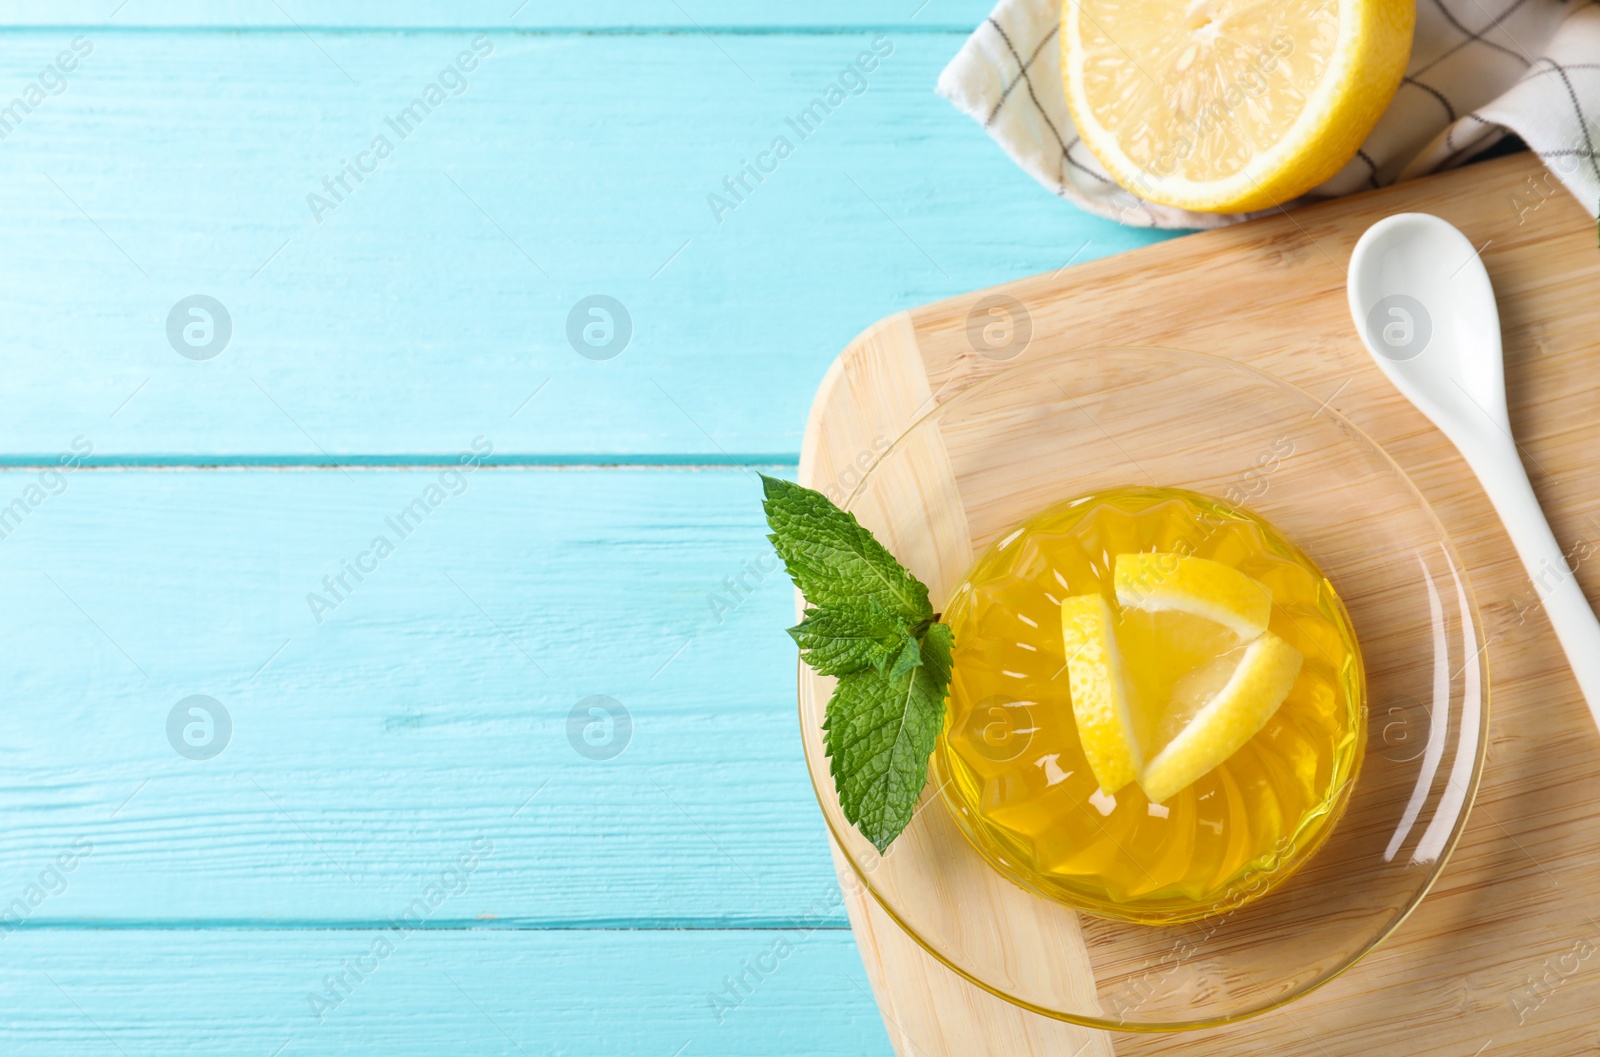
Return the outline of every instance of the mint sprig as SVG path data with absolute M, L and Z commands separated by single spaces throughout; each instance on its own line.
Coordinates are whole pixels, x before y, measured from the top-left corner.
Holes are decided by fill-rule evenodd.
M 858 521 L 819 492 L 762 474 L 765 508 L 773 545 L 806 602 L 803 621 L 789 631 L 809 667 L 839 679 L 825 712 L 825 746 L 845 817 L 882 852 L 909 824 L 927 776 L 928 761 L 942 724 L 951 668 L 952 634 L 931 609 L 926 586 L 909 573 Z

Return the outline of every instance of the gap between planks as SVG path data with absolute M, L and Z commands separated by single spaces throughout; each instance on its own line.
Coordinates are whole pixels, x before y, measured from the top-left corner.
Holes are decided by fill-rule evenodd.
M 319 472 L 349 470 L 368 472 L 424 472 L 459 468 L 459 457 L 357 456 L 335 461 L 298 459 L 294 457 L 250 456 L 203 461 L 199 459 L 135 457 L 125 459 L 114 457 L 85 461 L 72 472 Z M 798 457 L 757 455 L 711 460 L 697 454 L 678 461 L 669 456 L 650 455 L 646 456 L 511 456 L 501 460 L 480 462 L 475 471 L 725 471 L 774 471 L 792 474 L 798 467 Z M 0 473 L 57 471 L 60 462 L 36 456 L 0 457 Z
M 480 32 L 521 37 L 696 37 L 704 35 L 743 37 L 795 36 L 820 37 L 855 37 L 866 33 L 887 32 L 910 36 L 970 36 L 976 27 L 970 24 L 920 25 L 890 22 L 844 26 L 747 26 L 743 25 L 669 26 L 518 27 L 505 24 L 447 26 L 249 25 L 184 24 L 180 25 L 120 25 L 103 22 L 13 25 L 0 24 L 0 32 L 8 35 L 81 33 L 87 31 L 124 35 L 145 34 L 277 35 L 300 36 L 310 32 L 332 36 L 436 35 L 451 36 Z
M 473 919 L 431 920 L 411 927 L 417 931 L 589 932 L 601 933 L 624 932 L 851 932 L 851 927 L 846 920 L 775 919 L 742 924 L 670 919 L 606 922 L 558 921 L 520 923 Z M 338 932 L 369 931 L 394 927 L 394 919 L 296 920 L 243 918 L 222 920 L 149 918 L 145 919 L 67 920 L 39 921 L 31 918 L 14 927 L 13 932 L 158 931 L 215 932 L 221 931 Z

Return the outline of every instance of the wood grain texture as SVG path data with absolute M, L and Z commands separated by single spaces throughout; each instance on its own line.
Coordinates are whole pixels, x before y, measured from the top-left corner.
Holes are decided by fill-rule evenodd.
M 883 1033 L 848 932 L 839 931 L 732 930 L 723 932 L 420 931 L 404 935 L 359 929 L 301 932 L 240 930 L 16 934 L 1 942 L 0 993 L 5 1003 L 3 1045 L 11 1057 L 70 1054 L 151 1057 L 185 1054 L 430 1057 L 445 1053 L 526 1057 L 581 1054 L 596 1057 L 745 1057 L 752 1054 L 834 1057 L 883 1052 Z M 344 994 L 314 1015 L 309 995 L 327 993 L 325 979 L 364 964 L 368 971 L 338 986 Z M 766 965 L 720 1008 L 710 999 L 728 993 L 726 979 Z M 393 951 L 380 960 L 372 952 L 379 936 L 393 937 Z
M 940 1057 L 987 1053 L 1040 1057 L 1067 1054 L 1077 1057 L 1113 1057 L 1115 1050 L 1111 1034 L 1042 1018 L 969 983 L 918 945 L 866 890 L 850 880 L 850 867 L 834 845 L 834 863 L 840 877 L 850 922 L 895 1052 Z M 1063 949 L 1069 972 L 1084 964 L 1080 941 Z
M 91 54 L 0 142 L 0 241 L 9 262 L 0 298 L 8 339 L 0 356 L 0 447 L 10 461 L 48 459 L 78 432 L 91 436 L 101 457 L 203 462 L 433 456 L 456 451 L 463 437 L 490 432 L 502 458 L 584 461 L 669 456 L 718 461 L 795 458 L 807 402 L 837 349 L 879 314 L 1013 276 L 1146 244 L 1165 236 L 1122 228 L 1057 203 L 931 90 L 961 36 L 890 31 L 759 35 L 711 41 L 697 32 L 643 35 L 486 35 L 494 52 L 404 138 L 389 125 L 475 37 L 471 32 L 333 34 L 87 31 Z M 213 360 L 191 361 L 168 344 L 167 317 L 179 299 L 201 292 L 221 300 L 233 322 L 230 343 Z M 568 341 L 568 317 L 580 299 L 601 293 L 621 300 L 634 326 L 628 347 L 609 361 L 581 357 Z M 76 33 L 13 33 L 0 60 L 0 91 L 21 91 Z M 787 124 L 881 35 L 886 58 L 804 138 Z M 794 150 L 737 202 L 723 184 L 782 136 Z M 323 186 L 347 160 L 375 168 L 347 193 Z M 360 157 L 382 135 L 394 148 L 387 158 Z M 730 211 L 707 203 L 714 192 L 735 203 Z
M 25 927 L 127 926 L 148 923 L 326 927 L 389 917 L 479 835 L 500 848 L 463 901 L 452 901 L 433 924 L 696 927 L 844 922 L 795 732 L 789 588 L 766 541 L 753 473 L 722 471 L 477 470 L 403 539 L 390 521 L 440 481 L 440 471 L 77 471 L 0 541 L 0 638 L 7 642 L 8 705 L 0 714 L 0 744 L 8 761 L 0 790 L 0 910 L 76 838 L 95 846 L 67 893 L 32 910 Z M 232 715 L 232 740 L 214 760 L 183 759 L 167 739 L 168 713 L 189 694 L 211 695 Z M 588 759 L 575 749 L 568 717 L 591 694 L 612 698 L 632 715 L 626 750 L 610 759 Z M 378 565 L 317 621 L 306 598 L 356 560 Z M 0 508 L 39 482 L 39 474 L 0 472 Z M 395 546 L 387 559 L 362 558 L 379 535 Z
M 1229 1028 L 1174 1036 L 1116 1036 L 1116 1053 L 1344 1054 L 1589 1053 L 1596 1042 L 1589 1009 L 1600 995 L 1592 954 L 1600 929 L 1591 916 L 1598 889 L 1590 867 L 1600 853 L 1593 794 L 1600 772 L 1600 750 L 1591 721 L 1508 540 L 1460 458 L 1368 361 L 1352 329 L 1344 296 L 1344 266 L 1355 240 L 1374 219 L 1407 209 L 1434 212 L 1457 224 L 1478 245 L 1500 297 L 1512 421 L 1540 497 L 1594 602 L 1600 591 L 1583 561 L 1600 531 L 1600 469 L 1590 457 L 1596 408 L 1592 360 L 1600 327 L 1600 266 L 1591 219 L 1564 197 L 1527 210 L 1540 169 L 1528 157 L 1513 157 L 1429 180 L 1121 256 L 1001 287 L 1031 314 L 1034 337 L 1023 357 L 1099 345 L 1157 344 L 1230 356 L 1277 373 L 1338 409 L 1383 445 L 1426 494 L 1464 557 L 1483 613 L 1494 676 L 1489 760 L 1479 802 L 1460 847 L 1436 889 L 1395 937 L 1348 973 L 1291 1006 Z M 887 1008 L 899 1052 L 1071 1052 L 1074 1037 L 1062 1025 L 1011 1009 L 982 1009 L 971 988 L 913 948 L 877 942 L 888 923 L 875 903 L 856 899 L 850 906 L 872 977 Z M 945 400 L 1005 365 L 977 354 L 966 338 L 967 314 L 981 292 L 910 312 L 870 331 L 847 350 L 818 399 L 802 460 L 803 477 L 835 463 L 861 440 L 856 404 L 838 378 L 875 369 L 868 361 L 888 334 L 909 335 L 924 367 L 908 384 Z M 944 1025 L 927 1010 L 974 1008 L 963 1043 L 941 1050 Z M 897 431 L 892 410 L 867 401 L 858 412 L 869 430 Z M 982 1045 L 986 1021 L 1000 1039 L 1021 1032 L 1027 1043 Z

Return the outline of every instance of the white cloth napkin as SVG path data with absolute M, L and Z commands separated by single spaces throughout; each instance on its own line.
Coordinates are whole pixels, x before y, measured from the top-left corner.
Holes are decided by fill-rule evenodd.
M 1374 188 L 1457 165 L 1513 132 L 1541 156 L 1548 171 L 1506 208 L 1533 209 L 1564 184 L 1592 216 L 1600 207 L 1600 7 L 1592 0 L 1418 0 L 1416 31 L 1408 72 L 1390 106 L 1355 158 L 1337 175 L 1308 194 L 1302 202 Z M 1062 89 L 1058 0 L 1000 0 L 988 20 L 971 35 L 938 79 L 938 92 L 981 124 L 1023 169 L 1059 196 L 1097 214 L 1131 225 L 1192 228 L 1218 227 L 1260 214 L 1202 214 L 1146 202 L 1113 183 L 1076 134 Z

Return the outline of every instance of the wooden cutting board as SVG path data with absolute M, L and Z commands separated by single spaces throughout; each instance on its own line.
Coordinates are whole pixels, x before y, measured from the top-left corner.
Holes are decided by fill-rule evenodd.
M 1023 1011 L 965 982 L 913 943 L 857 885 L 845 884 L 851 922 L 890 1036 L 900 1057 L 1227 1055 L 1555 1055 L 1600 1053 L 1600 750 L 1600 740 L 1532 588 L 1474 477 L 1445 439 L 1389 385 L 1366 356 L 1347 313 L 1344 274 L 1354 243 L 1370 224 L 1394 212 L 1427 211 L 1453 222 L 1479 247 L 1500 299 L 1512 424 L 1537 492 L 1593 603 L 1600 599 L 1600 257 L 1595 224 L 1532 155 L 1520 155 L 1222 230 L 1199 234 L 899 313 L 872 326 L 840 355 L 818 391 L 802 448 L 799 478 L 812 487 L 844 490 L 930 400 L 942 402 L 996 371 L 1055 352 L 1100 346 L 1159 345 L 1224 355 L 1264 368 L 1327 401 L 1379 442 L 1434 504 L 1466 563 L 1483 613 L 1492 675 L 1490 745 L 1482 788 L 1464 838 L 1438 885 L 1398 933 L 1352 970 L 1291 1006 L 1226 1028 L 1172 1035 L 1121 1034 L 1083 1029 Z M 967 332 L 969 311 L 980 298 L 1000 292 L 1028 306 L 1033 332 L 1024 352 L 1003 361 L 975 351 Z

